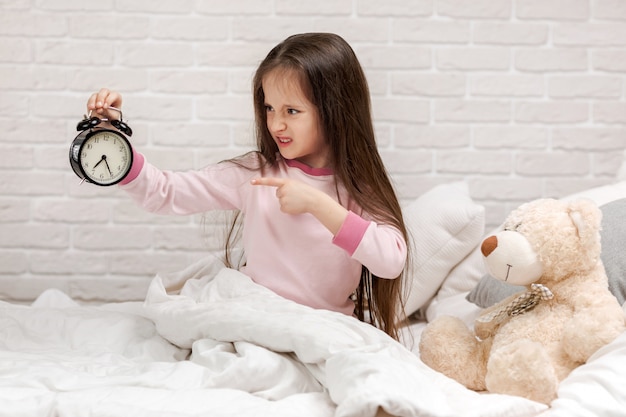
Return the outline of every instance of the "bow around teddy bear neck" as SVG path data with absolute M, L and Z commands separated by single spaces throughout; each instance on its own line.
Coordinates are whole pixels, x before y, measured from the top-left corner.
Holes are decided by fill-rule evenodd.
M 533 283 L 530 290 L 521 294 L 509 303 L 478 317 L 475 321 L 482 323 L 500 324 L 501 322 L 514 316 L 520 315 L 534 308 L 541 300 L 549 300 L 553 298 L 553 293 L 545 286 L 541 284 Z

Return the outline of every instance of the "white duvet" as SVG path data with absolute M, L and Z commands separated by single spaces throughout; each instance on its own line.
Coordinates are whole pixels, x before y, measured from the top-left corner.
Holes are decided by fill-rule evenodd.
M 234 270 L 199 264 L 183 273 L 189 280 L 180 295 L 166 295 L 161 277 L 154 278 L 144 303 L 121 303 L 98 306 L 80 306 L 58 291 L 46 291 L 31 307 L 0 302 L 0 416 L 92 416 L 312 416 L 374 416 L 379 407 L 396 416 L 536 416 L 544 412 L 557 416 L 626 415 L 626 335 L 607 347 L 563 383 L 560 397 L 549 411 L 544 405 L 516 397 L 475 393 L 424 366 L 415 354 L 373 327 L 338 313 L 310 309 L 279 297 Z

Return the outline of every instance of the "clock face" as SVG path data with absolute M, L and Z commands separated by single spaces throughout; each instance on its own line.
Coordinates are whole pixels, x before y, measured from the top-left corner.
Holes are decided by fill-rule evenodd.
M 121 181 L 130 170 L 132 162 L 132 150 L 127 140 L 120 135 L 113 131 L 107 130 L 100 130 L 92 133 L 86 137 L 79 150 L 78 159 L 82 170 L 87 180 L 99 185 L 112 185 Z

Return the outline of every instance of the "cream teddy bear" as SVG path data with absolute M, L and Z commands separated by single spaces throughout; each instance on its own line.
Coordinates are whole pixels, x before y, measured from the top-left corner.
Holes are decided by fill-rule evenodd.
M 623 311 L 616 299 L 608 290 L 607 278 L 600 256 L 600 236 L 601 212 L 595 204 L 586 200 L 567 202 L 551 199 L 540 199 L 522 205 L 510 214 L 504 224 L 504 230 L 486 238 L 480 246 L 490 275 L 509 284 L 526 286 L 528 291 L 516 294 L 485 310 L 476 320 L 473 332 L 457 317 L 440 317 L 426 327 L 420 341 L 420 357 L 426 364 L 472 389 L 521 396 L 547 404 L 556 398 L 558 385 L 573 369 L 586 362 L 593 353 L 616 338 L 626 328 Z

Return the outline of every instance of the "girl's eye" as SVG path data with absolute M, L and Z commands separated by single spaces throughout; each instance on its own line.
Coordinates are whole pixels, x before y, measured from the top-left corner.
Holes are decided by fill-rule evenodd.
M 299 111 L 295 109 L 289 109 L 288 108 L 287 113 L 291 115 L 295 115 L 299 113 Z
M 273 108 L 270 106 L 269 105 L 265 105 L 265 108 L 266 112 L 270 112 L 273 111 Z

